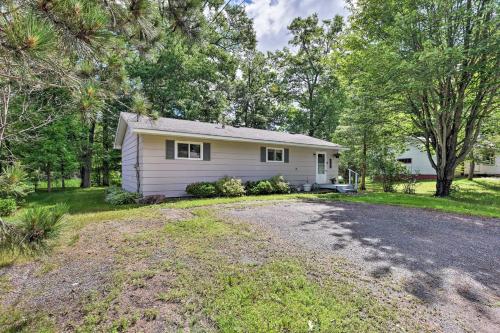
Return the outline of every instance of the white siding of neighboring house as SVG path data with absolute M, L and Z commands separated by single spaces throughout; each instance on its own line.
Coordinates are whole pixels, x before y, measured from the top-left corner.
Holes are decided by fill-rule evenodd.
M 287 181 L 295 185 L 299 186 L 307 182 L 314 183 L 316 178 L 316 157 L 314 153 L 319 151 L 327 153 L 327 183 L 331 177 L 338 177 L 338 159 L 333 156 L 338 151 L 330 149 L 305 148 L 282 145 L 272 145 L 252 143 L 206 140 L 149 135 L 141 135 L 143 144 L 141 164 L 141 188 L 143 195 L 163 194 L 169 197 L 186 196 L 185 189 L 189 183 L 204 181 L 215 181 L 225 176 L 230 176 L 242 179 L 244 181 L 265 179 L 277 175 L 283 175 Z M 202 142 L 207 142 L 211 144 L 211 161 L 195 160 L 178 160 L 166 159 L 166 140 L 172 140 Z M 289 163 L 273 162 L 260 162 L 260 150 L 262 146 L 289 148 Z M 332 168 L 329 168 L 329 158 L 332 158 Z
M 397 157 L 397 159 L 411 159 L 411 163 L 405 164 L 410 172 L 413 174 L 426 175 L 436 175 L 436 172 L 432 166 L 428 158 L 427 153 L 424 148 L 419 145 L 418 143 L 410 142 L 407 147 L 407 150 L 402 154 Z
M 133 192 L 137 191 L 137 179 L 135 166 L 137 158 L 137 137 L 135 134 L 131 133 L 128 127 L 123 140 L 121 151 L 122 157 L 122 188 L 127 191 Z
M 483 175 L 500 175 L 500 155 L 496 155 L 495 158 L 495 163 L 492 165 L 490 165 L 478 163 L 475 164 L 474 174 Z M 464 172 L 467 176 L 469 174 L 470 166 L 470 165 L 468 161 L 466 161 L 464 168 Z

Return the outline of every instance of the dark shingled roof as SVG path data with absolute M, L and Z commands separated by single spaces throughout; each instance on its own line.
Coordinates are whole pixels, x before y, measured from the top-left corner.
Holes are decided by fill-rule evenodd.
M 155 120 L 148 117 L 141 116 L 137 122 L 137 114 L 121 112 L 121 116 L 132 130 L 151 130 L 168 132 L 186 134 L 203 135 L 215 137 L 228 138 L 238 140 L 267 141 L 279 143 L 286 143 L 304 145 L 323 146 L 326 148 L 341 148 L 338 144 L 301 134 L 294 134 L 282 132 L 258 129 L 243 127 L 223 126 L 219 124 L 170 118 L 159 118 Z

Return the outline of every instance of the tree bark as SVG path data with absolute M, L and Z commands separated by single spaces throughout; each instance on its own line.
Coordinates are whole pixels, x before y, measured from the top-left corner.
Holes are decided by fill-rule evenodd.
M 61 174 L 61 186 L 64 191 L 65 188 L 65 176 L 64 172 L 65 174 L 64 162 L 61 162 L 60 170 Z
M 470 162 L 469 169 L 468 180 L 473 180 L 474 175 L 475 163 L 474 159 L 473 158 Z
M 475 165 L 475 161 L 473 151 L 471 151 L 470 156 L 470 162 L 469 167 L 468 180 L 473 180 L 474 174 Z
M 103 143 L 103 151 L 102 174 L 102 186 L 110 186 L 110 163 L 111 145 L 109 131 L 110 129 L 108 112 L 105 112 L 103 118 L 103 133 L 102 137 Z
M 93 149 L 95 129 L 96 124 L 95 121 L 92 121 L 89 130 L 87 146 L 84 153 L 83 159 L 82 172 L 83 170 L 82 187 L 87 188 L 91 187 L 91 177 L 92 165 Z
M 363 191 L 367 190 L 366 189 L 366 183 L 367 163 L 367 151 L 366 134 L 363 136 L 362 151 L 361 172 L 361 180 L 360 189 Z
M 435 196 L 442 197 L 446 197 L 450 195 L 450 191 L 453 179 L 449 177 L 445 177 L 443 178 L 438 178 L 436 184 L 436 192 Z
M 49 192 L 50 193 L 52 189 L 52 182 L 51 175 L 51 171 L 50 167 L 47 167 L 46 169 L 47 185 L 47 192 Z

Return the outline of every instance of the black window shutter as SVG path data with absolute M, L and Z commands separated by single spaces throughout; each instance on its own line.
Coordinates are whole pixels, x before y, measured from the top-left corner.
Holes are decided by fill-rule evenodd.
M 211 157 L 211 144 L 209 143 L 203 143 L 203 160 L 206 161 L 210 161 Z
M 289 150 L 288 148 L 284 148 L 284 163 L 289 163 Z
M 329 162 L 329 167 L 331 170 L 332 166 L 332 160 L 330 157 Z
M 266 162 L 266 147 L 260 147 L 260 150 L 261 162 Z
M 166 159 L 175 159 L 175 141 L 173 140 L 166 140 Z

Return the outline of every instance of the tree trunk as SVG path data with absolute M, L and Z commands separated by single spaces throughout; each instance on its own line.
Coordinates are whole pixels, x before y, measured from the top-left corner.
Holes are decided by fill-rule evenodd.
M 80 168 L 80 187 L 83 187 L 84 171 L 83 165 L 81 165 Z
M 51 192 L 52 188 L 52 187 L 51 170 L 49 166 L 46 170 L 47 184 L 47 192 Z
M 90 125 L 87 145 L 85 148 L 83 159 L 83 163 L 82 172 L 83 170 L 82 187 L 87 188 L 91 187 L 91 177 L 92 165 L 93 149 L 95 129 L 96 124 L 93 120 Z
M 473 158 L 470 162 L 469 169 L 468 180 L 473 180 L 474 175 L 475 163 L 474 159 Z
M 109 123 L 109 118 L 108 111 L 104 113 L 103 118 L 103 130 L 102 139 L 103 150 L 102 173 L 102 186 L 110 186 L 110 163 L 111 145 L 109 132 L 110 128 Z
M 471 151 L 470 158 L 471 158 L 469 166 L 468 180 L 473 180 L 474 174 L 475 165 L 475 161 L 473 151 Z
M 61 186 L 64 191 L 65 188 L 65 176 L 64 172 L 65 172 L 64 166 L 64 162 L 61 162 L 60 170 L 61 174 Z
M 443 177 L 445 178 L 438 178 L 436 184 L 436 192 L 435 196 L 440 197 L 446 197 L 450 195 L 450 191 L 453 179 L 448 177 Z
M 361 180 L 360 189 L 363 191 L 367 190 L 366 189 L 366 183 L 367 163 L 367 152 L 366 135 L 364 135 L 363 138 L 362 156 L 361 165 Z

